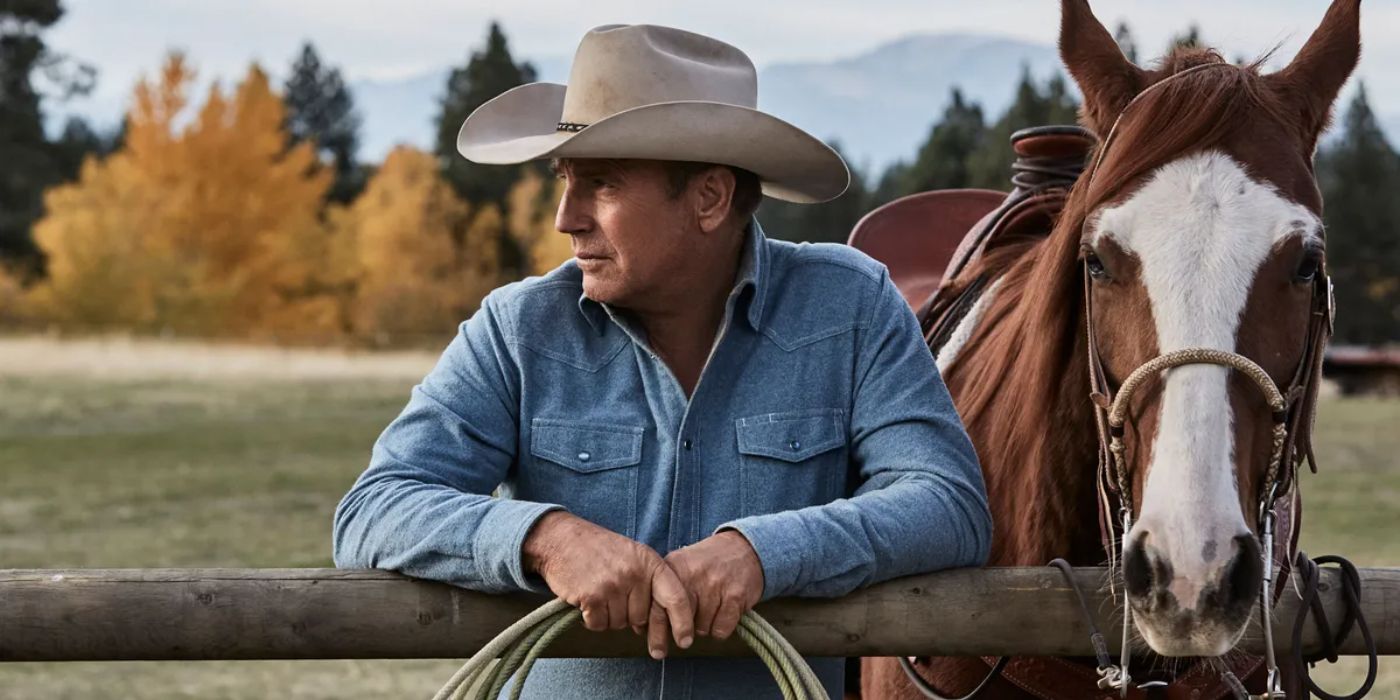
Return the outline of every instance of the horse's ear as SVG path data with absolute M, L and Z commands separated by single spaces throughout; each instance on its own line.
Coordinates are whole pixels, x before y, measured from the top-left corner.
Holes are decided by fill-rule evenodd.
M 1327 126 L 1332 106 L 1340 90 L 1356 66 L 1360 52 L 1359 18 L 1361 0 L 1334 0 L 1322 21 L 1295 58 L 1287 67 L 1267 78 L 1293 112 L 1298 115 L 1300 132 L 1311 152 L 1321 131 Z
M 1125 57 L 1114 38 L 1092 13 L 1087 0 L 1062 0 L 1062 20 L 1059 41 L 1061 58 L 1085 97 L 1081 112 L 1085 125 L 1104 137 L 1119 113 L 1145 86 L 1145 73 Z

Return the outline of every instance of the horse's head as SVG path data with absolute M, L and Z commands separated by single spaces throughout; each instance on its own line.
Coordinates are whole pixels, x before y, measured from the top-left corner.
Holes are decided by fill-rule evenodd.
M 1101 161 L 1080 185 L 1083 268 L 1088 279 L 1089 314 L 1108 390 L 1115 393 L 1134 370 L 1160 355 L 1187 348 L 1213 349 L 1245 356 L 1261 367 L 1275 386 L 1287 392 L 1307 354 L 1323 258 L 1321 203 L 1310 163 L 1335 97 L 1357 62 L 1359 0 L 1336 0 L 1317 30 L 1287 69 L 1264 76 L 1256 66 L 1232 66 L 1207 50 L 1177 50 L 1155 70 L 1143 70 L 1129 62 L 1083 0 L 1064 0 L 1060 45 L 1063 60 L 1084 94 L 1085 124 L 1109 141 Z M 1243 373 L 1215 364 L 1189 363 L 1152 376 L 1126 400 L 1122 461 L 1133 524 L 1123 541 L 1123 572 L 1138 631 L 1153 650 L 1171 656 L 1219 655 L 1232 648 L 1242 634 L 1261 589 L 1262 570 L 1258 512 L 1274 442 L 1275 413 L 1264 400 L 1260 387 Z M 1169 77 L 1206 64 L 1216 65 Z

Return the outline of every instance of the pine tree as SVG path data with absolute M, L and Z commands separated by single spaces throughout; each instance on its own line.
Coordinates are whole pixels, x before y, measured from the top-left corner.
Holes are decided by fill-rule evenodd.
M 509 52 L 507 40 L 498 23 L 492 22 L 483 50 L 473 52 L 466 66 L 452 70 L 447 82 L 445 95 L 441 98 L 435 153 L 444 165 L 444 176 L 461 197 L 472 203 L 488 203 L 504 209 L 507 195 L 520 176 L 519 166 L 479 165 L 468 162 L 456 151 L 457 135 L 467 116 L 479 106 L 510 89 L 535 80 L 535 69 L 528 63 L 516 63 Z
M 1136 63 L 1138 58 L 1138 53 L 1136 43 L 1126 22 L 1120 22 L 1115 29 L 1114 38 L 1116 42 L 1126 58 L 1131 62 Z
M 756 215 L 767 236 L 781 240 L 819 242 L 845 243 L 856 223 L 870 209 L 870 197 L 863 175 L 856 169 L 851 168 L 851 183 L 845 193 L 833 200 L 817 204 L 796 204 L 765 197 Z M 831 147 L 844 156 L 839 143 L 832 142 Z
M 1049 80 L 1043 92 L 1035 83 L 1027 65 L 1018 86 L 1015 99 L 1003 116 L 987 130 L 986 136 L 969 159 L 969 186 L 1001 190 L 1009 189 L 1015 155 L 1010 143 L 1010 137 L 1015 131 L 1034 126 L 1075 124 L 1077 120 L 1077 104 L 1070 95 L 1063 77 L 1057 74 Z
M 31 80 L 36 68 L 43 68 L 43 75 L 56 84 L 60 99 L 88 92 L 93 86 L 95 71 L 47 48 L 40 35 L 62 17 L 64 10 L 59 0 L 27 0 L 0 4 L 0 260 L 18 269 L 22 277 L 32 277 L 42 270 L 42 258 L 30 235 L 31 225 L 42 213 L 43 190 L 64 179 L 65 169 L 44 134 L 41 104 L 43 96 Z
M 1178 48 L 1198 48 L 1203 46 L 1201 38 L 1199 25 L 1192 23 L 1186 30 L 1172 38 L 1168 48 L 1168 53 Z
M 1335 333 L 1337 342 L 1374 345 L 1400 342 L 1400 236 L 1396 235 L 1395 224 L 1400 218 L 1400 155 L 1387 141 L 1367 99 L 1363 84 L 1347 109 L 1340 138 L 1318 153 L 1317 170 L 1326 207 L 1324 213 L 1327 232 L 1327 265 L 1334 283 L 1338 310 Z
M 314 143 L 323 161 L 329 161 L 335 174 L 335 179 L 328 193 L 328 200 L 348 204 L 364 187 L 364 174 L 355 162 L 361 118 L 354 108 L 353 98 L 338 69 L 324 65 L 312 44 L 306 41 L 284 86 L 283 98 L 287 111 L 287 130 L 293 143 L 308 141 Z
M 58 138 L 50 143 L 51 153 L 60 175 L 61 181 L 68 182 L 74 180 L 79 176 L 81 165 L 89 156 L 104 157 L 119 149 L 124 132 L 124 127 L 120 125 L 115 129 L 100 133 L 93 130 L 86 120 L 78 116 L 69 116 Z
M 941 120 L 933 125 L 928 139 L 920 149 L 913 163 L 902 171 L 894 193 L 896 197 L 928 190 L 968 187 L 970 182 L 969 159 L 987 136 L 981 106 L 966 101 L 959 89 L 954 88 Z
M 508 193 L 529 166 L 484 165 L 468 162 L 457 152 L 456 141 L 462 123 L 476 108 L 510 89 L 535 80 L 535 69 L 527 62 L 516 63 L 510 53 L 507 40 L 498 23 L 494 22 L 490 26 L 485 47 L 472 53 L 466 66 L 454 69 L 449 76 L 444 95 L 441 99 L 437 126 L 438 132 L 434 151 L 446 180 L 459 196 L 473 205 L 491 205 L 496 211 L 508 213 Z M 506 278 L 520 277 L 529 268 L 527 252 L 520 249 L 507 230 L 497 231 L 498 259 Z

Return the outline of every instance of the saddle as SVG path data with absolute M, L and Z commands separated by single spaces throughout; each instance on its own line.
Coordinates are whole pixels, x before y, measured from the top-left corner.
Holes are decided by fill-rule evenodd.
M 1071 188 L 1083 170 L 1097 140 L 1091 132 L 1078 126 L 1047 126 L 1024 129 L 1011 134 L 1011 144 L 1017 159 L 1013 162 L 1012 190 L 1008 193 L 981 189 L 954 189 L 919 193 L 900 198 L 871 211 L 856 224 L 848 242 L 886 265 L 896 286 L 918 316 L 931 347 L 936 351 L 979 294 L 984 281 L 978 279 L 955 293 L 949 293 L 949 283 L 988 251 L 1011 242 L 1048 236 Z
M 1008 193 L 983 189 L 953 189 L 917 193 L 897 199 L 869 212 L 853 227 L 848 243 L 885 264 L 892 279 L 908 304 L 915 309 L 940 286 L 948 265 L 966 243 L 965 239 L 986 216 L 1006 200 Z

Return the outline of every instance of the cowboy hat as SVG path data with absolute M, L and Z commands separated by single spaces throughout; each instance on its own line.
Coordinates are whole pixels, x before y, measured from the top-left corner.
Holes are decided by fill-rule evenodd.
M 827 145 L 789 123 L 757 110 L 757 76 L 750 58 L 732 45 L 687 31 L 653 25 L 608 25 L 589 30 L 578 46 L 567 85 L 534 82 L 511 89 L 476 109 L 464 122 L 456 139 L 459 152 L 470 161 L 487 164 L 509 164 L 544 158 L 627 158 L 714 163 L 742 168 L 758 175 L 766 195 L 793 202 L 808 203 L 832 200 L 846 189 L 850 175 L 841 157 Z

